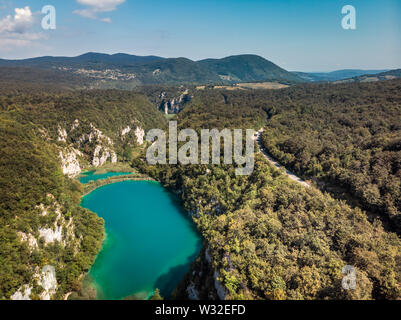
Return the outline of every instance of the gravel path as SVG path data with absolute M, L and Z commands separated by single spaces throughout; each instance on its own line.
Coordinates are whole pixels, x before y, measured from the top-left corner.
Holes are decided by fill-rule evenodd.
M 255 135 L 255 140 L 257 141 L 260 150 L 269 162 L 270 163 L 274 166 L 279 169 L 284 167 L 286 172 L 286 174 L 290 179 L 299 183 L 305 187 L 309 188 L 311 185 L 287 169 L 279 163 L 272 158 L 263 147 L 261 143 L 261 137 L 264 130 L 263 128 L 256 132 Z

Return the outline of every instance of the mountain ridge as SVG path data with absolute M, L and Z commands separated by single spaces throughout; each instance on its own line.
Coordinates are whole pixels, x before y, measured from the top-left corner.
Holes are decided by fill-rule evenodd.
M 122 53 L 108 54 L 89 52 L 75 57 L 58 57 L 48 56 L 17 60 L 10 60 L 0 59 L 0 67 L 25 67 L 43 69 L 56 69 L 102 80 L 130 80 L 134 85 L 147 84 L 180 84 L 189 83 L 200 84 L 217 83 L 228 84 L 239 82 L 262 81 L 279 81 L 289 83 L 305 82 L 302 78 L 287 71 L 268 60 L 260 56 L 248 54 L 231 56 L 220 59 L 207 59 L 196 61 L 184 57 L 172 58 L 166 58 L 155 56 L 139 56 Z

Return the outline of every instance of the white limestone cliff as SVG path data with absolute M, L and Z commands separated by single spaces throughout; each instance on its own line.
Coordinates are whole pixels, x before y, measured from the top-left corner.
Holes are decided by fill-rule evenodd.
M 142 127 L 137 127 L 135 133 L 137 139 L 137 143 L 140 145 L 142 145 L 144 142 L 145 133 L 144 129 L 140 128 Z
M 100 145 L 97 145 L 94 152 L 92 161 L 92 165 L 96 167 L 104 165 L 106 163 L 109 158 L 112 164 L 117 162 L 117 156 L 115 152 L 109 149 L 105 148 Z
M 29 246 L 30 250 L 33 250 L 39 247 L 38 246 L 37 240 L 32 234 L 28 233 L 29 234 L 22 232 L 18 232 L 18 234 L 23 242 L 27 242 L 28 246 Z
M 131 132 L 131 128 L 132 127 L 128 126 L 122 130 L 121 135 L 122 136 L 124 136 Z
M 77 156 L 82 156 L 82 153 L 78 150 L 72 148 L 70 149 L 60 150 L 59 155 L 60 160 L 61 158 L 61 164 L 63 172 L 63 174 L 67 175 L 71 177 L 75 177 L 81 173 L 81 169 L 80 164 L 77 158 Z
M 68 136 L 66 130 L 66 129 L 59 127 L 58 130 L 58 137 L 57 141 L 64 142 L 66 142 Z
M 38 230 L 41 238 L 43 238 L 46 244 L 48 244 L 57 241 L 61 242 L 62 240 L 62 228 L 61 226 L 57 226 L 54 230 L 50 228 L 39 228 Z
M 32 292 L 32 286 L 24 285 L 18 289 L 11 297 L 11 300 L 31 300 L 30 296 Z
M 52 296 L 56 293 L 58 285 L 57 283 L 56 274 L 54 267 L 49 265 L 42 268 L 41 277 L 39 283 L 44 290 L 39 296 L 41 300 L 50 300 Z

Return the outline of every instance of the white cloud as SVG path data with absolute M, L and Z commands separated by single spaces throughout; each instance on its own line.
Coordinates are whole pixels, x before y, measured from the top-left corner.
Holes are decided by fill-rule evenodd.
M 0 21 L 0 33 L 23 33 L 30 29 L 34 22 L 33 14 L 28 6 L 24 8 L 15 8 L 15 13 L 13 18 L 11 15 L 9 15 L 1 20 Z
M 99 18 L 98 15 L 102 13 L 108 12 L 115 11 L 119 5 L 123 4 L 126 0 L 75 0 L 80 4 L 85 6 L 88 8 L 73 11 L 73 13 L 80 15 L 83 17 L 93 19 L 99 20 L 107 23 L 111 23 L 111 19 L 107 17 L 105 18 Z
M 30 31 L 33 26 L 35 22 L 35 18 L 31 11 L 30 7 L 27 6 L 23 8 L 14 8 L 14 16 L 9 15 L 2 19 L 0 19 L 0 49 L 7 49 L 11 50 L 13 46 L 14 47 L 24 47 L 32 45 L 34 42 L 45 38 L 42 33 L 35 33 Z

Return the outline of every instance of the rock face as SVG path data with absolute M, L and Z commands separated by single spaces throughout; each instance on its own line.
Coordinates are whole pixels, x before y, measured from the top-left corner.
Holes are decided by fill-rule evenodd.
M 196 290 L 195 285 L 192 281 L 188 287 L 187 287 L 186 291 L 190 300 L 200 300 L 198 291 Z
M 62 142 L 66 142 L 67 138 L 67 134 L 66 130 L 60 127 L 58 129 L 58 141 Z
M 63 174 L 73 177 L 78 175 L 81 173 L 81 169 L 80 164 L 77 158 L 77 156 L 82 156 L 81 152 L 73 148 L 69 149 L 66 149 L 62 151 L 60 151 L 59 156 L 61 160 L 61 164 L 63 172 Z
M 52 296 L 56 293 L 58 284 L 57 283 L 55 268 L 52 266 L 47 266 L 43 267 L 41 274 L 40 284 L 44 290 L 39 296 L 41 300 L 50 300 Z
M 34 282 L 43 289 L 39 295 L 39 299 L 44 300 L 50 300 L 56 292 L 58 287 L 56 276 L 55 267 L 47 265 L 42 268 L 41 272 L 38 271 L 40 270 L 38 267 L 33 277 Z M 31 297 L 33 286 L 25 284 L 18 289 L 11 297 L 11 300 L 30 300 L 33 298 Z
M 20 235 L 21 241 L 27 242 L 30 249 L 33 250 L 39 247 L 38 246 L 37 240 L 33 235 L 29 233 L 27 234 L 22 232 L 18 232 L 19 237 Z
M 96 127 L 93 123 L 81 123 L 77 118 L 72 124 L 69 132 L 64 128 L 60 126 L 58 129 L 58 136 L 57 141 L 61 143 L 59 149 L 59 156 L 64 174 L 74 178 L 81 173 L 81 166 L 80 161 L 85 160 L 90 162 L 92 166 L 97 167 L 102 166 L 107 162 L 116 163 L 118 160 L 113 140 Z M 117 131 L 116 136 L 129 143 L 132 138 L 136 144 L 141 145 L 144 143 L 145 131 L 138 124 L 140 123 L 136 120 L 131 120 L 129 125 L 123 127 L 119 133 Z M 76 128 L 80 128 L 79 132 Z M 70 144 L 67 146 L 64 144 Z
M 62 227 L 60 226 L 56 226 L 54 230 L 50 228 L 39 228 L 38 230 L 41 238 L 43 238 L 46 244 L 53 243 L 51 242 L 57 241 L 61 242 L 62 240 Z
M 139 127 L 137 127 L 135 131 L 135 134 L 137 139 L 137 143 L 140 145 L 142 145 L 144 143 L 144 139 L 145 133 L 144 129 L 143 129 Z
M 227 292 L 226 288 L 222 285 L 221 284 L 218 279 L 220 275 L 219 274 L 216 270 L 214 273 L 214 285 L 218 296 L 220 300 L 225 300 L 226 296 L 227 296 Z
M 122 130 L 121 135 L 122 136 L 124 136 L 130 132 L 131 132 L 131 128 L 132 127 L 128 126 Z
M 25 285 L 20 288 L 19 288 L 17 292 L 16 292 L 11 296 L 11 300 L 31 300 L 30 296 L 33 288 L 31 286 Z
M 97 145 L 94 152 L 92 161 L 92 165 L 96 167 L 104 165 L 106 163 L 109 158 L 112 164 L 117 162 L 117 156 L 114 151 L 111 150 L 107 148 L 102 147 L 101 145 Z
M 180 95 L 175 97 L 167 98 L 167 94 L 166 92 L 162 92 L 159 96 L 160 101 L 159 108 L 162 111 L 166 114 L 175 114 L 179 113 L 187 102 L 191 101 L 192 97 L 189 94 L 189 90 L 185 89 Z
M 66 240 L 63 236 L 63 227 L 65 227 L 67 231 L 66 235 L 68 239 L 74 237 L 73 223 L 73 219 L 71 217 L 67 222 L 61 212 L 61 206 L 57 202 L 53 200 L 55 198 L 51 195 L 48 195 L 48 198 L 52 199 L 53 203 L 47 207 L 42 204 L 38 206 L 42 216 L 46 216 L 53 210 L 57 215 L 55 220 L 52 226 L 42 227 L 38 228 L 39 236 L 41 238 L 43 238 L 45 245 L 52 243 L 56 241 L 60 242 L 63 245 L 65 245 L 65 240 Z
M 61 205 L 57 202 L 55 197 L 51 194 L 47 194 L 47 199 L 48 205 L 41 204 L 36 207 L 41 217 L 52 217 L 56 216 L 51 223 L 38 228 L 38 231 L 32 230 L 29 233 L 17 232 L 22 241 L 26 241 L 32 251 L 40 248 L 38 240 L 43 239 L 45 246 L 57 241 L 64 247 L 71 243 L 75 243 L 74 249 L 78 248 L 80 239 L 76 238 L 74 227 L 73 218 L 68 219 L 63 216 Z M 29 282 L 21 286 L 11 297 L 12 300 L 28 300 L 32 299 L 32 291 L 34 287 L 39 286 L 36 297 L 42 300 L 49 300 L 53 298 L 58 288 L 56 273 L 54 267 L 49 265 L 43 267 L 39 264 L 32 268 L 33 276 Z M 39 233 L 39 238 L 36 240 L 34 234 Z M 41 292 L 39 288 L 43 288 Z
M 76 119 L 73 124 L 71 128 L 71 131 L 76 130 L 74 129 L 78 128 L 80 123 L 78 119 Z

